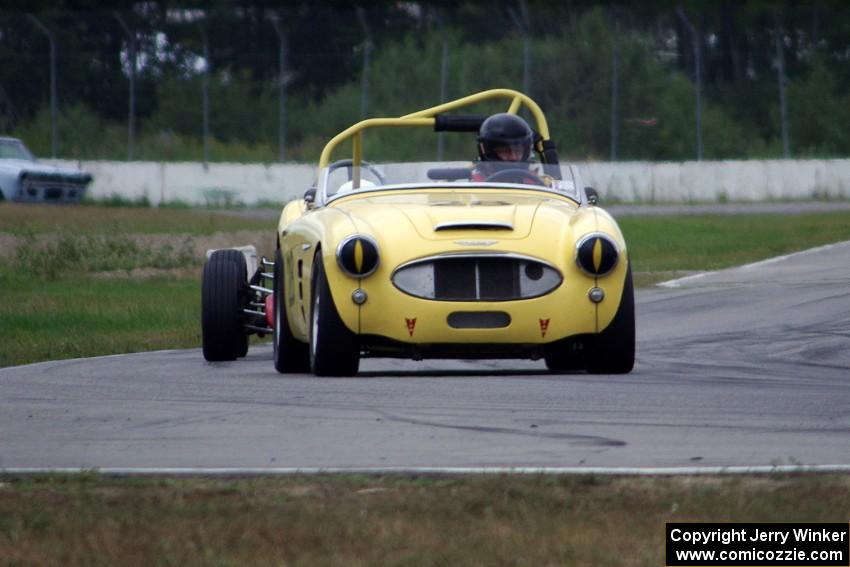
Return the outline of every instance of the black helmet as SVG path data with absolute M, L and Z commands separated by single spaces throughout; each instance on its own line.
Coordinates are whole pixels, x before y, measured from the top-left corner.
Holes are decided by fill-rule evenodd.
M 500 161 L 504 159 L 497 154 L 497 149 L 511 147 L 521 152 L 521 159 L 514 161 L 528 161 L 533 143 L 533 132 L 526 122 L 516 114 L 500 113 L 488 117 L 481 125 L 478 137 L 480 159 L 486 161 Z

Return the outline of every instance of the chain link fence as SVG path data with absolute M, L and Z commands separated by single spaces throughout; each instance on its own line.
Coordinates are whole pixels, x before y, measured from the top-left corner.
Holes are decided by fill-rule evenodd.
M 567 131 L 571 157 L 595 159 L 714 159 L 718 157 L 794 157 L 792 118 L 799 115 L 789 85 L 786 51 L 793 45 L 795 70 L 802 81 L 818 63 L 801 61 L 801 35 L 774 12 L 773 29 L 749 40 L 750 63 L 743 63 L 742 80 L 724 83 L 718 79 L 719 59 L 728 55 L 705 14 L 676 8 L 656 17 L 669 31 L 647 33 L 634 23 L 635 14 L 626 10 L 596 8 L 573 20 L 552 21 L 546 5 L 519 0 L 491 8 L 470 7 L 452 11 L 412 2 L 390 11 L 366 7 L 272 10 L 234 1 L 226 13 L 142 4 L 129 11 L 0 13 L 0 56 L 6 67 L 0 87 L 0 118 L 6 132 L 33 137 L 27 141 L 42 153 L 64 158 L 116 158 L 135 159 L 219 161 L 307 161 L 335 129 L 371 115 L 387 115 L 460 96 L 483 87 L 519 88 L 537 99 L 546 110 L 554 106 L 555 133 Z M 737 101 L 759 99 L 748 119 L 758 130 L 737 123 L 742 115 Z M 643 90 L 640 65 L 658 67 L 648 86 Z M 432 157 L 446 154 L 445 139 L 437 137 Z M 653 157 L 644 140 L 657 140 L 667 136 Z M 468 29 L 476 15 L 487 19 L 476 32 Z M 653 88 L 662 88 L 669 98 L 653 102 Z M 837 87 L 839 104 L 847 99 L 845 83 Z M 833 145 L 840 150 L 847 145 L 846 136 Z M 406 60 L 391 55 L 403 52 L 411 56 Z M 764 75 L 773 68 L 772 84 Z M 500 32 L 482 36 L 489 27 Z M 428 76 L 423 83 L 410 77 Z

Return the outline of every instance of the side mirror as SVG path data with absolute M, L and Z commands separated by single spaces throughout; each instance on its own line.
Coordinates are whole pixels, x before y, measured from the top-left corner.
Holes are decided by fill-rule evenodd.
M 317 191 L 315 187 L 310 187 L 305 193 L 303 197 L 304 201 L 309 205 L 315 202 L 316 191 Z
M 597 205 L 599 201 L 599 197 L 598 193 L 595 188 L 591 187 L 585 187 L 585 195 L 586 193 L 588 203 L 593 206 Z

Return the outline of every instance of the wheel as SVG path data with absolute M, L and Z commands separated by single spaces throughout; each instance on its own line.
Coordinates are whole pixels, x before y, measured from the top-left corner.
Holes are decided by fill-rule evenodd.
M 242 338 L 238 342 L 238 347 L 237 358 L 242 358 L 246 356 L 248 352 L 249 348 L 249 337 L 247 334 L 243 334 Z
M 244 310 L 247 300 L 247 268 L 244 256 L 237 250 L 219 250 L 214 252 L 204 266 L 202 284 L 202 342 L 204 358 L 209 361 L 222 361 L 233 360 L 246 354 L 248 349 L 247 336 L 243 326 Z
M 486 178 L 485 182 L 519 183 L 523 184 L 540 185 L 546 185 L 541 178 L 527 169 L 519 168 L 502 169 Z
M 585 343 L 581 338 L 577 338 L 558 341 L 547 346 L 544 353 L 545 355 L 544 359 L 548 369 L 553 372 L 563 372 L 580 371 L 585 370 L 586 366 L 584 349 Z
M 299 341 L 293 337 L 285 311 L 286 307 L 284 281 L 285 276 L 282 257 L 279 248 L 275 255 L 274 282 L 274 326 L 273 341 L 274 365 L 276 370 L 281 373 L 293 373 L 306 372 L 310 371 L 310 365 L 308 345 Z
M 588 346 L 587 371 L 593 374 L 622 374 L 629 373 L 633 369 L 635 358 L 635 323 L 634 294 L 631 267 L 629 266 L 625 279 L 623 293 L 619 307 L 612 322 L 605 330 L 591 338 Z
M 337 311 L 332 298 L 325 274 L 321 255 L 319 251 L 313 262 L 312 297 L 310 316 L 310 332 L 309 355 L 311 371 L 318 376 L 353 376 L 359 371 L 359 342 L 357 336 L 345 326 Z

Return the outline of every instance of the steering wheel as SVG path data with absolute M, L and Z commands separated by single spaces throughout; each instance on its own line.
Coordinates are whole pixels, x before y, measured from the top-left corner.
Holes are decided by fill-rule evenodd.
M 348 169 L 348 180 L 351 181 L 353 176 L 352 171 L 354 166 L 352 158 L 347 158 L 336 161 L 328 165 L 328 171 L 329 173 L 337 169 L 344 167 Z M 365 160 L 360 160 L 360 166 L 364 168 L 380 181 L 380 184 L 385 184 L 385 179 L 382 173 L 371 163 Z
M 544 186 L 544 181 L 537 175 L 525 169 L 519 168 L 503 169 L 495 173 L 486 178 L 484 182 L 496 182 L 513 183 L 537 185 Z

